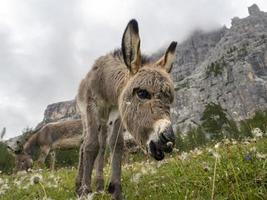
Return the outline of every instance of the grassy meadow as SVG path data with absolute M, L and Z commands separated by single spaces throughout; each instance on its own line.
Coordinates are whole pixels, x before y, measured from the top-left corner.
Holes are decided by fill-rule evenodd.
M 218 200 L 225 199 L 241 200 L 244 199 L 267 199 L 267 138 L 253 138 L 240 141 L 225 139 L 221 142 L 213 144 L 186 152 L 180 152 L 176 149 L 173 154 L 160 162 L 156 162 L 144 155 L 136 154 L 127 156 L 124 160 L 122 179 L 122 186 L 125 200 L 162 200 L 197 199 L 201 200 L 214 199 Z M 53 172 L 47 169 L 38 169 L 27 172 L 22 172 L 12 175 L 0 174 L 0 200 L 32 200 L 36 199 L 45 200 L 66 200 L 77 199 L 74 193 L 74 181 L 76 172 L 76 168 L 59 168 Z M 100 200 L 107 200 L 111 198 L 106 192 L 99 194 L 95 194 L 87 199 Z M 108 163 L 105 168 L 106 186 L 107 184 L 110 165 Z

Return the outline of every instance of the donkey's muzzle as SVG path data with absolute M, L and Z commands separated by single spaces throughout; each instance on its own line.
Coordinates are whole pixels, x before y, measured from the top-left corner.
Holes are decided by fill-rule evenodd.
M 172 152 L 173 146 L 174 148 L 175 141 L 175 137 L 174 132 L 172 126 L 168 126 L 161 134 L 160 132 L 159 139 L 159 143 L 164 152 L 168 153 Z
M 171 124 L 162 129 L 163 131 L 157 134 L 152 134 L 147 146 L 148 150 L 148 151 L 152 157 L 153 157 L 157 160 L 162 160 L 164 157 L 164 153 L 168 153 L 172 152 L 175 142 L 175 137 Z

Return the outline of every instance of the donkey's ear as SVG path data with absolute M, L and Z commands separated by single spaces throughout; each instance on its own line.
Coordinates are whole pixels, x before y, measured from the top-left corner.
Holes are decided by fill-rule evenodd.
M 131 19 L 133 20 L 130 20 L 124 32 L 122 40 L 122 52 L 124 61 L 130 72 L 134 74 L 139 70 L 141 63 L 140 43 L 139 30 L 137 21 L 135 19 Z
M 171 71 L 173 63 L 175 60 L 176 56 L 175 49 L 176 51 L 177 42 L 175 42 L 173 41 L 169 46 L 164 55 L 158 60 L 156 64 L 160 66 L 165 69 L 169 73 Z

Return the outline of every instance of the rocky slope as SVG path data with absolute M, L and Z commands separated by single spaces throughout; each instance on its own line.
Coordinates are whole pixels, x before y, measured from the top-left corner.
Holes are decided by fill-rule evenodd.
M 48 105 L 46 109 L 45 108 L 44 116 L 43 120 L 37 125 L 36 129 L 38 129 L 44 125 L 48 123 L 58 121 L 62 121 L 74 119 L 79 119 L 80 117 L 76 109 L 76 101 L 74 100 L 69 100 L 71 101 L 67 101 L 55 103 Z
M 232 26 L 228 29 L 225 27 L 215 31 L 207 33 L 199 31 L 194 32 L 189 38 L 178 46 L 177 51 L 177 58 L 172 73 L 175 84 L 176 95 L 175 102 L 172 112 L 174 122 L 181 130 L 185 131 L 191 126 L 195 126 L 200 123 L 201 116 L 207 104 L 213 102 L 219 104 L 237 121 L 245 118 L 249 118 L 256 110 L 267 108 L 267 13 L 259 10 L 258 6 L 254 4 L 248 9 L 249 13 L 248 17 L 241 19 L 236 17 L 232 19 Z M 45 111 L 44 118 L 37 128 L 49 122 L 63 120 L 79 118 L 75 105 L 75 101 L 68 101 L 49 105 Z M 154 55 L 160 55 L 159 51 L 158 53 Z
M 176 93 L 176 101 L 172 112 L 176 123 L 183 131 L 190 127 L 199 124 L 201 115 L 206 105 L 211 102 L 218 103 L 237 121 L 245 118 L 249 118 L 256 110 L 267 108 L 267 13 L 260 11 L 257 5 L 253 4 L 248 10 L 250 15 L 246 18 L 240 19 L 236 17 L 232 20 L 232 25 L 230 29 L 223 28 L 217 31 L 210 33 L 206 33 L 196 32 L 186 41 L 179 45 L 177 52 L 177 58 L 173 72 L 173 77 L 175 81 Z

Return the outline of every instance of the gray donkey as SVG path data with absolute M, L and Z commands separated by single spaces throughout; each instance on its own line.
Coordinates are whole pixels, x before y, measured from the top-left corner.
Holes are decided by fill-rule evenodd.
M 82 124 L 81 120 L 67 120 L 69 121 L 57 122 L 47 124 L 37 131 L 26 141 L 21 150 L 15 152 L 16 168 L 17 171 L 23 170 L 27 170 L 33 166 L 33 162 L 32 157 L 40 148 L 40 152 L 38 160 L 39 165 L 44 163 L 50 151 L 53 151 L 57 149 L 69 149 L 79 147 L 82 139 Z M 54 167 L 53 165 L 56 160 L 52 160 L 52 170 Z M 50 158 L 55 159 L 55 154 L 53 158 L 52 154 Z
M 78 172 L 76 179 L 76 192 L 80 197 L 84 197 L 92 192 L 91 185 L 91 177 L 93 168 L 95 162 L 96 170 L 96 190 L 101 192 L 104 188 L 103 170 L 106 139 L 108 136 L 108 141 L 111 151 L 111 165 L 112 171 L 108 190 L 111 194 L 113 199 L 122 200 L 121 177 L 121 166 L 123 150 L 123 130 L 126 129 L 142 147 L 145 147 L 149 154 L 157 160 L 162 160 L 164 157 L 164 152 L 171 152 L 175 141 L 175 136 L 171 125 L 170 114 L 170 106 L 174 98 L 174 86 L 169 74 L 175 57 L 176 42 L 171 43 L 163 57 L 156 61 L 153 61 L 141 55 L 140 48 L 140 42 L 138 25 L 137 21 L 133 19 L 128 24 L 124 32 L 122 40 L 121 49 L 103 56 L 96 60 L 92 68 L 80 84 L 77 97 L 77 105 L 80 111 L 82 119 L 84 139 L 80 149 Z M 109 118 L 114 118 L 110 135 L 107 136 L 107 123 Z

